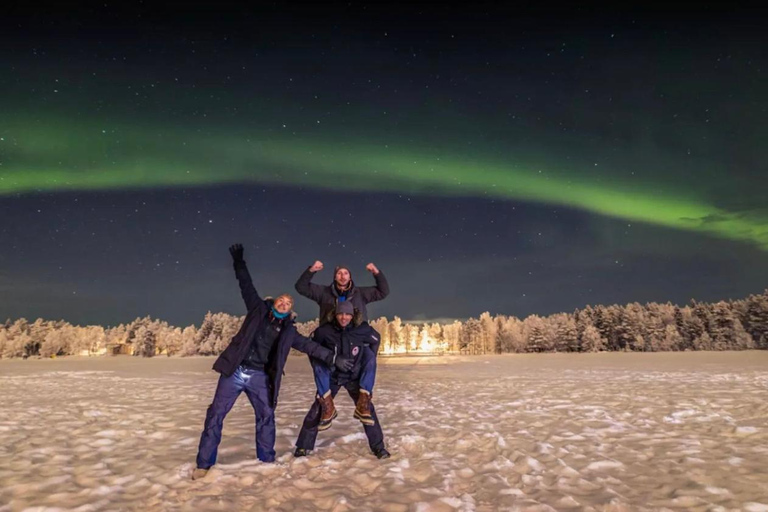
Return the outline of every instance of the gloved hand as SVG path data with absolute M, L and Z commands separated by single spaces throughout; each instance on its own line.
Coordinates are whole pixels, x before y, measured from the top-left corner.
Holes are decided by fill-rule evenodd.
M 244 252 L 243 246 L 240 244 L 234 244 L 228 249 L 233 259 L 234 263 L 239 263 L 244 262 L 243 254 Z
M 334 361 L 334 364 L 339 371 L 345 372 L 349 372 L 354 366 L 354 362 L 352 358 L 341 356 L 337 356 Z

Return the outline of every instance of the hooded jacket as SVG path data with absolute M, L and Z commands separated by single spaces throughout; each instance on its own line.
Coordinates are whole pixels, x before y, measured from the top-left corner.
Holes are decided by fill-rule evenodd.
M 315 330 L 312 337 L 318 344 L 338 355 L 353 359 L 354 364 L 348 375 L 355 375 L 359 372 L 362 349 L 366 347 L 370 348 L 373 354 L 377 354 L 380 346 L 380 334 L 366 322 L 356 325 L 351 323 L 346 327 L 342 327 L 334 321 L 322 325 Z M 338 374 L 344 374 L 337 370 L 333 370 Z
M 260 329 L 264 329 L 271 313 L 272 300 L 262 300 L 255 288 L 245 262 L 234 263 L 235 273 L 239 283 L 241 294 L 247 309 L 247 314 L 239 331 L 232 339 L 230 343 L 214 362 L 213 369 L 225 376 L 231 376 L 247 356 L 252 341 Z M 270 398 L 273 409 L 277 404 L 277 400 L 287 358 L 292 347 L 332 366 L 335 357 L 332 351 L 299 334 L 296 329 L 293 319 L 289 317 L 282 322 L 281 331 L 276 342 L 276 346 L 265 370 L 270 379 Z
M 299 294 L 316 302 L 320 307 L 318 318 L 322 325 L 326 323 L 330 313 L 331 318 L 339 296 L 334 282 L 326 286 L 316 284 L 311 282 L 315 273 L 307 269 L 300 277 L 294 287 Z M 354 308 L 361 313 L 363 321 L 368 321 L 368 317 L 366 305 L 371 302 L 380 301 L 389 296 L 389 285 L 384 275 L 381 271 L 374 276 L 376 286 L 356 287 L 354 281 L 350 281 L 350 288 L 346 294 L 346 300 L 351 302 Z

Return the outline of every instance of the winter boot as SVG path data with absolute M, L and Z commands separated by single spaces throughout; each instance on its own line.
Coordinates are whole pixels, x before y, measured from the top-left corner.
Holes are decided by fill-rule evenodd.
M 304 457 L 308 456 L 310 454 L 310 450 L 305 449 L 303 448 L 299 448 L 297 447 L 294 452 L 294 456 L 295 458 Z
M 320 431 L 326 430 L 331 427 L 332 421 L 338 416 L 330 391 L 329 391 L 322 397 L 317 397 L 321 407 L 321 418 L 317 429 Z
M 378 449 L 373 452 L 375 456 L 379 459 L 387 459 L 390 457 L 390 453 L 384 448 L 383 447 Z
M 192 480 L 198 480 L 204 478 L 207 474 L 209 470 L 210 469 L 202 468 L 197 468 L 193 471 L 192 476 Z
M 361 421 L 365 425 L 371 426 L 375 424 L 374 420 L 373 420 L 370 407 L 371 403 L 371 397 L 369 392 L 361 389 L 357 400 L 354 415 L 355 418 Z

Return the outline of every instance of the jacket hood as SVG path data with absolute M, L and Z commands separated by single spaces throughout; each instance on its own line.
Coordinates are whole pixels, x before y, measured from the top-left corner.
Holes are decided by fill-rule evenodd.
M 335 314 L 335 308 L 326 312 L 326 313 L 320 324 L 324 324 L 326 323 L 334 325 L 335 327 L 339 327 L 336 321 Z M 362 312 L 355 308 L 352 322 L 349 324 L 354 327 L 357 327 L 363 323 L 363 317 Z

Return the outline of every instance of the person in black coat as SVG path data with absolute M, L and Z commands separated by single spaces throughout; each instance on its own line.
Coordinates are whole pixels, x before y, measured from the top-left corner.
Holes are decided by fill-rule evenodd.
M 363 321 L 368 321 L 367 304 L 373 302 L 382 300 L 389 295 L 389 287 L 388 282 L 383 273 L 371 262 L 365 267 L 374 277 L 376 286 L 356 287 L 348 268 L 344 266 L 339 266 L 335 269 L 333 282 L 329 285 L 319 285 L 311 282 L 315 274 L 324 268 L 322 261 L 315 261 L 315 263 L 304 271 L 295 284 L 295 289 L 299 294 L 312 300 L 318 304 L 320 308 L 318 317 L 321 325 L 333 321 L 335 307 L 338 302 L 350 301 L 354 309 L 360 312 Z
M 325 267 L 319 259 L 303 273 L 294 286 L 298 293 L 316 302 L 319 306 L 319 326 L 335 322 L 335 307 L 344 303 L 350 304 L 358 317 L 355 323 L 368 322 L 368 317 L 366 305 L 371 302 L 383 300 L 389 293 L 388 281 L 375 264 L 370 263 L 365 267 L 373 275 L 376 282 L 376 286 L 356 287 L 348 268 L 344 266 L 335 267 L 333 282 L 327 287 L 310 282 L 315 274 Z M 321 417 L 318 430 L 324 430 L 330 427 L 336 416 L 335 406 L 327 385 L 323 385 L 333 369 L 316 360 L 310 358 L 317 385 L 317 398 L 321 407 Z M 373 351 L 367 346 L 362 348 L 361 358 L 372 361 L 372 383 L 375 376 L 377 351 Z M 364 423 L 369 420 L 358 418 Z M 372 394 L 372 388 L 367 392 Z
M 294 348 L 322 361 L 326 365 L 348 372 L 354 363 L 351 359 L 337 356 L 333 351 L 297 333 L 291 314 L 294 299 L 285 293 L 273 300 L 262 300 L 255 288 L 243 257 L 243 247 L 239 243 L 230 247 L 235 272 L 247 310 L 246 316 L 240 329 L 227 347 L 216 360 L 212 368 L 221 374 L 213 400 L 207 410 L 204 427 L 200 440 L 193 479 L 202 478 L 216 462 L 224 419 L 241 393 L 245 392 L 255 412 L 256 434 L 256 453 L 259 460 L 266 462 L 274 462 L 275 427 L 274 414 L 286 362 L 290 349 Z
M 327 367 L 323 364 L 313 365 L 319 398 L 313 404 L 305 417 L 302 428 L 296 443 L 296 449 L 294 453 L 296 457 L 306 456 L 314 447 L 318 431 L 328 428 L 331 421 L 337 414 L 332 400 L 343 386 L 356 404 L 354 416 L 362 423 L 372 452 L 380 459 L 391 456 L 384 446 L 383 433 L 371 400 L 376 370 L 376 354 L 380 344 L 380 334 L 366 322 L 358 324 L 353 322 L 355 313 L 350 302 L 338 302 L 334 321 L 320 326 L 313 334 L 313 339 L 319 344 L 333 351 L 339 357 L 352 359 L 353 363 L 351 369 L 339 368 L 319 375 L 317 370 Z M 326 424 L 323 423 L 325 418 L 330 418 Z

